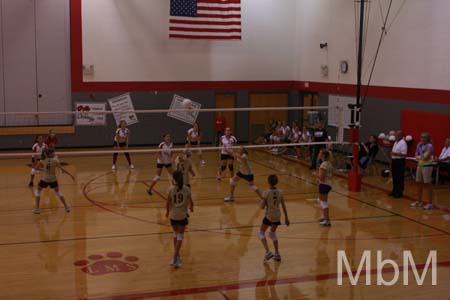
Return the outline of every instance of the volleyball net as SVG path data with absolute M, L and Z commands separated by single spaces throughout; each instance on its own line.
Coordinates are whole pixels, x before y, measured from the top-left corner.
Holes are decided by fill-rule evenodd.
M 50 147 L 55 148 L 58 156 L 87 156 L 110 155 L 114 153 L 148 154 L 160 152 L 156 146 L 161 142 L 163 134 L 170 134 L 174 145 L 172 152 L 180 152 L 186 150 L 187 131 L 197 123 L 201 144 L 194 149 L 198 151 L 218 151 L 222 149 L 218 142 L 219 136 L 224 134 L 225 127 L 230 128 L 238 141 L 237 145 L 242 145 L 249 149 L 279 149 L 319 145 L 333 146 L 347 144 L 344 140 L 345 107 L 313 106 L 280 107 L 276 106 L 260 107 L 203 108 L 199 103 L 192 101 L 186 106 L 183 98 L 174 98 L 169 107 L 153 109 L 135 109 L 129 100 L 121 98 L 115 103 L 110 101 L 110 109 L 106 109 L 106 103 L 76 103 L 73 111 L 29 112 L 0 112 L 0 158 L 24 158 L 36 154 L 29 150 L 40 136 L 43 142 L 49 137 L 56 135 L 56 139 Z M 113 148 L 116 131 L 124 120 L 130 133 L 128 149 Z M 331 115 L 333 115 L 333 128 L 325 138 L 313 139 L 315 129 L 323 124 L 326 129 Z

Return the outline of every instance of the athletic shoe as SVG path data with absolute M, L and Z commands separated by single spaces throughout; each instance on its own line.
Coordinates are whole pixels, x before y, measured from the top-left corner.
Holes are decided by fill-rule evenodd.
M 169 265 L 172 266 L 174 266 L 176 261 L 176 259 L 172 258 Z
M 152 189 L 150 188 L 147 190 L 147 194 L 151 196 L 153 195 Z
M 202 166 L 206 165 L 206 162 L 203 160 L 202 159 L 200 163 Z
M 133 170 L 134 168 L 135 170 L 135 166 L 132 164 L 130 164 L 129 167 L 129 169 Z
M 322 217 L 319 219 L 319 223 L 320 223 L 326 220 L 324 217 Z
M 233 202 L 234 200 L 234 196 L 231 195 L 224 198 L 225 203 L 226 202 Z
M 179 257 L 175 259 L 174 266 L 176 268 L 180 268 L 182 266 L 182 262 L 180 257 Z
M 41 210 L 38 208 L 34 208 L 33 211 L 34 214 L 40 214 Z
M 420 201 L 417 201 L 413 203 L 412 202 L 411 207 L 422 207 L 423 205 L 424 204 Z
M 115 164 L 112 165 L 112 170 L 115 171 L 117 169 Z
M 330 227 L 331 225 L 331 224 L 330 220 L 324 219 L 323 221 L 319 223 L 320 225 L 326 227 Z
M 66 214 L 67 213 L 71 212 L 71 207 L 66 207 L 65 210 Z
M 275 261 L 280 262 L 281 261 L 281 257 L 280 254 L 275 254 L 273 258 Z
M 33 185 L 34 185 L 32 181 L 30 181 L 28 185 L 28 187 L 33 187 Z
M 422 208 L 425 210 L 432 210 L 434 208 L 432 204 L 430 203 L 426 205 Z
M 266 263 L 271 260 L 274 256 L 273 253 L 269 251 L 269 252 L 266 253 L 264 259 L 264 263 Z

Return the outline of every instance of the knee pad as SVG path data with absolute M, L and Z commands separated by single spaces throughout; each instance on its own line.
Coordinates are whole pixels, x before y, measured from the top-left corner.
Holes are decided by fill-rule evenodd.
M 156 182 L 160 181 L 161 177 L 157 175 L 157 176 L 154 177 L 153 181 Z
M 226 170 L 226 165 L 222 165 L 221 168 L 221 170 L 222 172 Z
M 234 165 L 233 164 L 229 164 L 228 167 L 230 171 L 234 171 Z
M 35 195 L 36 197 L 40 197 L 41 193 L 41 190 L 37 189 L 35 191 Z
M 177 233 L 176 236 L 177 241 L 182 241 L 184 238 L 184 234 L 182 233 Z
M 256 192 L 257 190 L 258 192 L 258 187 L 255 185 L 251 185 L 251 189 Z
M 260 240 L 264 240 L 265 238 L 265 233 L 263 231 L 259 231 L 257 234 L 257 235 Z
M 273 241 L 277 241 L 278 239 L 278 238 L 275 232 L 270 231 L 269 234 L 270 239 Z
M 328 207 L 328 202 L 326 201 L 320 201 L 320 205 L 322 208 L 323 209 L 327 209 Z
M 59 192 L 56 192 L 57 196 L 61 198 L 62 196 L 63 198 L 63 193 L 61 191 L 57 191 Z
M 31 175 L 35 175 L 36 173 L 36 169 L 32 168 L 31 171 Z
M 230 185 L 232 186 L 236 186 L 236 182 L 232 177 L 230 180 Z

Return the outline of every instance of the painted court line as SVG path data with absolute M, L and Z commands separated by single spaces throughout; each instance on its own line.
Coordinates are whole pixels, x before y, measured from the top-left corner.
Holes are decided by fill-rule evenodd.
M 143 299 L 149 299 L 162 297 L 181 296 L 210 293 L 219 293 L 223 295 L 226 291 L 266 287 L 283 285 L 322 281 L 333 279 L 337 279 L 339 273 L 331 273 L 327 274 L 313 275 L 298 276 L 300 277 L 285 278 L 269 280 L 258 280 L 221 285 L 191 288 L 172 290 L 147 292 L 131 294 L 127 294 L 111 296 L 98 296 L 85 298 L 79 300 L 120 300 Z M 438 262 L 436 267 L 450 267 L 450 261 L 445 261 L 443 262 Z M 391 273 L 395 272 L 394 268 L 384 268 L 382 271 L 383 274 Z M 416 265 L 416 268 L 419 272 L 425 268 L 425 264 Z M 377 274 L 377 269 L 372 269 L 370 272 L 371 276 Z M 348 278 L 348 274 L 343 271 L 342 278 Z M 361 277 L 366 274 L 365 270 L 361 270 Z M 399 265 L 400 272 L 402 272 L 403 267 Z M 353 271 L 353 275 L 357 272 Z

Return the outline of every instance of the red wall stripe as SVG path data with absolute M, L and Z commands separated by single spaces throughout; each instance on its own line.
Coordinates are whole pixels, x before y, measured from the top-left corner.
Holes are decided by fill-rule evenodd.
M 260 91 L 291 90 L 318 92 L 333 94 L 350 95 L 355 95 L 356 85 L 347 84 L 295 81 L 206 81 L 182 82 L 83 82 L 82 69 L 82 0 L 71 0 L 71 50 L 72 92 L 114 92 L 147 91 L 208 90 L 256 90 Z M 378 86 L 371 86 L 367 96 L 378 98 L 383 98 L 434 103 L 450 104 L 450 90 L 423 89 L 413 88 L 392 87 Z

